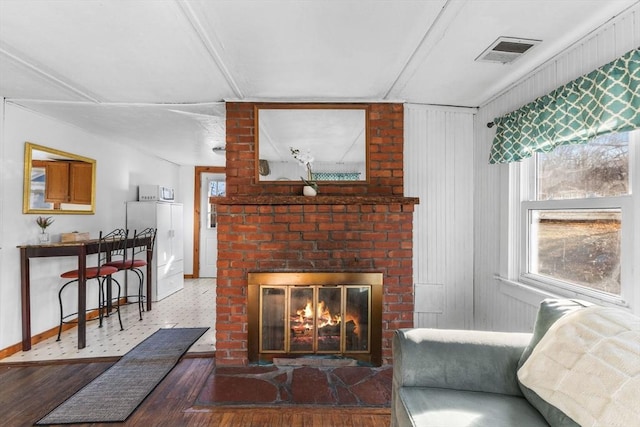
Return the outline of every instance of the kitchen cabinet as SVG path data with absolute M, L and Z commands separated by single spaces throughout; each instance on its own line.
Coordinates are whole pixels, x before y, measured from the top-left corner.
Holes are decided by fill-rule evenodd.
M 50 161 L 44 162 L 46 182 L 45 187 L 45 201 L 51 203 L 91 204 L 92 176 L 92 165 L 84 162 Z
M 93 167 L 91 164 L 82 162 L 71 162 L 70 165 L 69 183 L 70 203 L 88 205 L 92 203 L 91 195 L 92 195 L 92 182 Z
M 160 202 L 128 202 L 126 210 L 126 225 L 131 235 L 135 230 L 139 231 L 150 226 L 157 229 L 152 268 L 153 273 L 152 282 L 152 301 L 158 301 L 184 288 L 184 254 L 183 231 L 183 204 Z

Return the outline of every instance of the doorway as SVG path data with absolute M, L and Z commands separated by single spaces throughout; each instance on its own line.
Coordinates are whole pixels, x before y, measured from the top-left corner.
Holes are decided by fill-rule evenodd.
M 200 223 L 200 245 L 199 278 L 213 278 L 217 276 L 217 220 L 216 205 L 211 202 L 211 197 L 222 197 L 226 194 L 225 175 L 221 174 L 203 173 L 201 176 Z
M 217 226 L 216 207 L 210 203 L 210 197 L 217 197 L 224 196 L 226 174 L 225 167 L 195 166 L 194 201 L 193 268 L 193 278 L 206 277 L 216 277 L 217 251 Z

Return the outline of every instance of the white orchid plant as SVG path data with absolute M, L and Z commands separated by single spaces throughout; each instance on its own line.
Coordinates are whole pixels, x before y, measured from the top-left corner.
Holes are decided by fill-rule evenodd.
M 301 177 L 302 181 L 307 185 L 313 187 L 317 191 L 318 188 L 317 183 L 313 178 L 311 165 L 314 160 L 310 150 L 305 153 L 303 153 L 298 149 L 290 147 L 291 155 L 299 162 L 301 166 L 305 168 L 307 173 L 307 179 Z

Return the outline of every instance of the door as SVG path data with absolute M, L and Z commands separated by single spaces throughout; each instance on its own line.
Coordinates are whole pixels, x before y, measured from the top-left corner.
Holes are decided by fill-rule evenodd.
M 69 179 L 70 202 L 76 204 L 83 204 L 90 205 L 92 201 L 92 181 L 93 167 L 91 164 L 83 162 L 72 162 L 70 165 L 70 179 Z
M 155 247 L 154 249 L 157 262 L 157 267 L 163 266 L 172 260 L 173 253 L 172 244 L 172 232 L 171 211 L 171 207 L 169 204 L 161 203 L 154 203 L 150 205 L 156 209 L 156 224 L 157 230 Z
M 45 202 L 60 202 L 65 203 L 69 201 L 69 162 L 61 162 L 47 161 L 45 167 L 46 172 L 45 197 Z
M 221 196 L 225 195 L 225 174 L 202 173 L 201 179 L 200 204 L 200 242 L 199 277 L 217 277 L 217 224 L 216 205 L 210 203 L 210 197 Z
M 171 227 L 172 249 L 172 254 L 175 261 L 183 260 L 184 256 L 183 226 L 183 206 L 180 204 L 171 204 Z

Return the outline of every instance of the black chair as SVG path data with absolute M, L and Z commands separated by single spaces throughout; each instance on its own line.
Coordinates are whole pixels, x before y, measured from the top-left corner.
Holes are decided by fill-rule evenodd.
M 152 258 L 155 241 L 156 229 L 152 228 L 147 228 L 139 232 L 134 231 L 133 242 L 129 249 L 131 250 L 131 257 L 130 259 L 125 256 L 123 260 L 117 260 L 104 264 L 116 268 L 120 271 L 131 271 L 135 273 L 139 280 L 138 287 L 138 291 L 137 295 L 131 295 L 127 296 L 127 301 L 134 297 L 137 299 L 139 314 L 139 320 L 142 320 L 142 314 L 144 310 L 144 304 L 147 297 L 144 293 L 144 270 L 147 265 L 147 257 Z
M 85 268 L 85 276 L 88 284 L 91 280 L 95 279 L 98 285 L 98 311 L 99 327 L 102 327 L 103 317 L 109 317 L 111 308 L 117 311 L 120 328 L 124 330 L 121 318 L 119 307 L 121 288 L 119 282 L 111 276 L 119 270 L 115 267 L 106 265 L 107 260 L 111 258 L 112 254 L 126 253 L 127 231 L 123 229 L 116 229 L 106 234 L 100 233 L 98 241 L 98 265 Z M 66 314 L 64 312 L 62 295 L 65 290 L 70 285 L 78 282 L 80 271 L 76 269 L 65 272 L 61 274 L 61 278 L 67 279 L 71 279 L 62 286 L 58 293 L 60 312 L 60 321 L 57 341 L 60 341 L 62 332 L 63 324 L 68 323 L 77 323 L 77 319 L 71 320 L 64 320 L 78 315 L 78 312 Z M 112 293 L 111 288 L 107 289 L 114 282 L 117 286 L 117 297 L 111 298 Z M 96 308 L 91 308 L 86 311 L 92 311 Z

